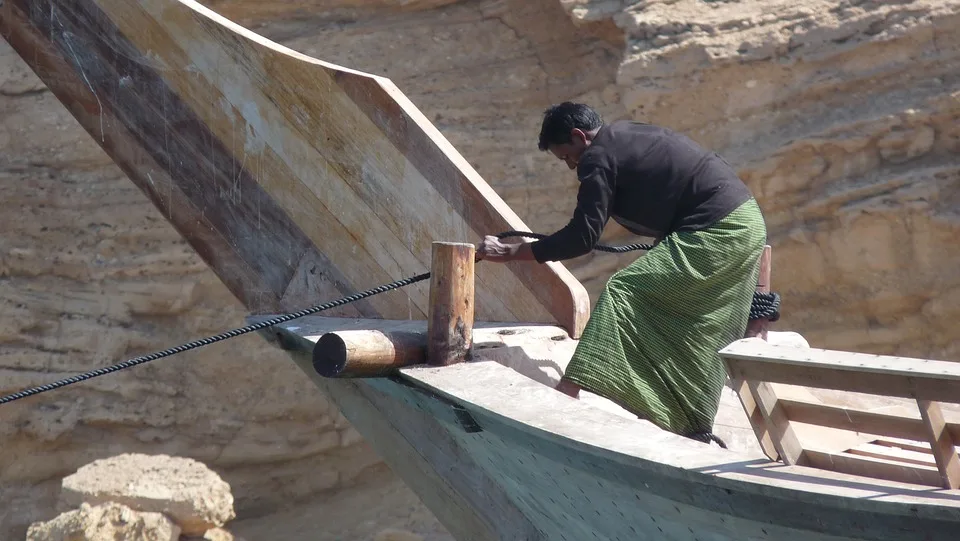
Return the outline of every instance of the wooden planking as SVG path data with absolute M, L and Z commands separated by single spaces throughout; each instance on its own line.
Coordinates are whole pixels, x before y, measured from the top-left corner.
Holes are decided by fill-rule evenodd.
M 459 213 L 443 211 L 447 204 L 398 149 L 383 137 L 383 133 L 363 117 L 350 97 L 334 91 L 335 83 L 325 70 L 306 70 L 288 56 L 275 54 L 272 49 L 252 50 L 240 47 L 226 47 L 216 63 L 219 72 L 232 62 L 257 64 L 257 71 L 263 70 L 271 80 L 285 83 L 272 85 L 269 102 L 277 101 L 288 106 L 275 109 L 280 121 L 268 123 L 269 129 L 289 128 L 295 134 L 285 140 L 301 147 L 304 156 L 316 151 L 330 173 L 352 191 L 348 197 L 359 197 L 363 206 L 357 213 L 346 213 L 347 218 L 362 218 L 380 230 L 366 237 L 362 244 L 378 245 L 378 253 L 401 252 L 392 254 L 393 259 L 405 258 L 411 248 L 417 250 L 417 260 L 424 266 L 430 266 L 430 241 L 437 230 L 448 230 L 452 238 L 468 238 L 471 234 Z M 483 295 L 487 303 L 499 306 L 503 299 L 511 299 L 509 313 L 485 312 L 485 318 L 501 320 L 545 321 L 542 303 L 503 266 L 484 266 L 477 279 L 482 291 L 489 291 L 494 283 L 494 295 Z M 338 196 L 337 183 L 308 183 L 312 189 L 329 188 L 324 194 L 323 199 Z M 201 18 L 200 24 L 211 36 L 227 33 L 222 27 Z M 349 233 L 355 235 L 370 229 L 360 224 L 348 226 Z M 259 97 L 254 87 L 251 94 L 233 103 L 246 103 Z M 258 109 L 262 113 L 272 108 L 266 99 L 260 99 Z M 179 32 L 186 36 L 196 34 L 186 22 Z M 233 92 L 240 88 L 243 82 L 235 78 L 229 87 Z M 346 198 L 331 206 L 341 208 L 352 203 Z M 321 145 L 309 144 L 325 135 Z M 318 95 L 311 87 L 318 86 L 324 91 Z M 296 164 L 303 160 L 288 160 Z M 427 301 L 422 295 L 419 302 Z
M 406 248 L 381 227 L 377 216 L 363 209 L 351 210 L 351 202 L 342 191 L 322 189 L 334 179 L 304 183 L 302 177 L 316 174 L 325 164 L 311 161 L 316 155 L 302 138 L 291 134 L 284 119 L 268 96 L 258 93 L 247 80 L 249 73 L 263 71 L 250 62 L 238 63 L 230 56 L 231 45 L 211 40 L 210 36 L 228 39 L 234 35 L 215 25 L 207 30 L 197 25 L 197 15 L 189 10 L 165 10 L 163 25 L 134 3 L 120 3 L 113 7 L 110 15 L 121 28 L 136 28 L 137 32 L 130 32 L 133 50 L 163 51 L 166 64 L 173 66 L 162 70 L 164 80 L 189 107 L 203 117 L 205 126 L 220 140 L 225 142 L 257 175 L 257 181 L 292 220 L 301 225 L 309 238 L 328 259 L 343 253 L 334 268 L 344 275 L 365 277 L 364 288 L 392 281 L 404 276 L 404 268 L 423 269 L 421 262 L 411 256 Z M 377 296 L 368 300 L 381 314 L 412 317 L 426 317 L 426 303 L 411 302 L 404 291 Z M 179 39 L 173 34 L 174 30 L 191 37 Z
M 353 96 L 360 96 L 367 99 L 355 99 L 359 107 L 399 145 L 406 144 L 406 154 L 412 163 L 430 179 L 456 179 L 457 182 L 433 182 L 435 187 L 448 203 L 458 209 L 461 214 L 469 214 L 475 225 L 473 230 L 482 235 L 511 230 L 526 230 L 520 219 L 443 136 L 402 93 L 391 81 L 381 78 L 362 77 L 352 72 L 337 73 L 336 81 Z M 566 287 L 578 292 L 580 287 L 568 270 L 559 262 L 547 262 L 548 266 L 561 278 L 557 284 L 544 284 L 551 288 L 560 287 L 560 294 L 548 295 L 547 299 L 541 299 L 553 312 L 566 313 L 571 311 L 584 319 L 589 315 L 589 298 L 584 295 L 568 295 L 562 292 Z M 536 283 L 540 278 L 537 268 L 519 261 L 504 265 L 512 272 L 517 274 L 525 284 Z M 383 110 L 392 110 L 394 114 L 383 114 Z M 499 270 L 495 264 L 491 270 L 495 272 Z M 403 122 L 392 122 L 402 117 Z
M 672 468 L 698 472 L 706 471 L 729 480 L 757 480 L 758 476 L 765 479 L 754 487 L 768 497 L 774 489 L 798 489 L 816 499 L 829 495 L 849 497 L 849 506 L 869 505 L 866 501 L 891 503 L 932 504 L 960 509 L 960 499 L 955 491 L 931 491 L 914 483 L 887 482 L 871 484 L 835 472 L 800 466 L 771 465 L 768 469 L 755 460 L 746 460 L 738 453 L 704 445 L 592 407 L 518 374 L 496 362 L 459 363 L 448 367 L 413 367 L 400 370 L 403 377 L 447 398 L 466 405 L 479 415 L 497 417 L 503 422 L 529 433 L 543 433 L 557 443 L 591 455 L 591 459 L 633 464 L 637 467 L 650 467 L 662 471 Z M 698 483 L 711 482 L 709 478 L 694 477 Z
M 495 445 L 500 452 L 487 453 L 487 448 L 471 452 L 494 475 L 504 471 L 505 483 L 532 510 L 527 514 L 551 529 L 550 539 L 562 539 L 556 532 L 568 532 L 568 539 L 590 538 L 590 533 L 602 539 L 718 539 L 823 540 L 840 538 L 883 539 L 951 538 L 956 525 L 942 525 L 935 534 L 930 518 L 919 520 L 912 513 L 952 513 L 957 495 L 917 486 L 909 489 L 916 499 L 901 491 L 901 485 L 793 466 L 767 465 L 732 452 L 682 440 L 637 421 L 598 411 L 547 387 L 530 382 L 495 363 L 464 363 L 440 369 L 422 367 L 403 369 L 400 373 L 416 382 L 430 381 L 427 389 L 465 406 L 484 429 L 470 446 Z M 542 476 L 558 480 L 554 488 L 535 471 L 542 458 L 550 465 Z M 667 530 L 674 510 L 684 528 L 682 532 Z M 574 503 L 563 512 L 554 512 L 569 497 Z M 915 528 L 922 523 L 926 531 L 920 535 Z M 663 506 L 652 495 L 666 499 Z M 912 505 L 890 504 L 912 500 Z M 616 511 L 624 503 L 619 519 Z M 386 387 L 377 380 L 373 386 Z M 654 514 L 653 521 L 643 513 Z
M 809 348 L 777 347 L 756 339 L 742 339 L 719 351 L 735 376 L 744 379 L 881 395 L 953 402 L 960 401 L 960 365 L 951 362 L 865 354 Z
M 227 266 L 210 254 L 200 254 L 253 312 L 304 304 L 302 293 L 315 283 L 352 291 L 403 277 L 427 267 L 430 240 L 471 241 L 487 233 L 527 227 L 390 81 L 324 63 L 282 47 L 233 24 L 192 1 L 165 0 L 141 3 L 52 0 L 42 9 L 26 0 L 13 0 L 0 9 L 0 26 L 18 28 L 10 43 L 49 86 L 72 77 L 81 84 L 61 85 L 57 96 L 118 163 L 132 154 L 115 152 L 100 124 L 113 113 L 127 146 L 142 146 L 200 212 L 201 220 L 184 219 L 174 225 L 198 251 L 202 248 L 200 227 L 211 230 L 238 254 Z M 577 337 L 589 314 L 589 300 L 583 287 L 559 264 L 482 265 L 477 274 L 478 315 L 490 320 L 557 321 Z M 424 317 L 428 288 L 420 284 L 368 301 L 364 315 L 392 317 Z M 160 186 L 150 182 L 142 162 L 119 163 L 170 220 L 172 214 Z M 267 225 L 253 219 L 266 203 L 282 221 Z M 74 23 L 66 34 L 43 12 L 72 18 Z M 273 305 L 254 306 L 248 292 L 268 293 Z M 193 117 L 173 123 L 164 116 L 171 106 Z M 288 230 L 294 231 L 281 258 L 266 253 L 281 246 Z M 63 34 L 83 45 L 80 56 L 64 46 Z M 59 64 L 37 60 L 39 51 L 62 60 Z M 251 183 L 267 197 L 252 197 Z M 244 265 L 254 272 L 239 275 L 235 269 Z M 363 284 L 350 284 L 346 278 L 364 277 Z M 304 276 L 309 268 L 323 278 Z M 83 113 L 69 105 L 81 101 Z

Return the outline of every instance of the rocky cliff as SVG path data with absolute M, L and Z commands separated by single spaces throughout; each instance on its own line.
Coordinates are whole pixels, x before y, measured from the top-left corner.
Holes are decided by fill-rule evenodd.
M 685 132 L 722 153 L 743 173 L 766 213 L 774 255 L 774 287 L 784 295 L 782 327 L 800 331 L 816 346 L 960 359 L 956 319 L 960 312 L 960 164 L 960 0 L 797 1 L 439 0 L 311 0 L 300 2 L 220 0 L 207 5 L 276 41 L 319 58 L 392 78 L 535 231 L 547 232 L 564 224 L 574 205 L 576 180 L 569 170 L 535 148 L 541 110 L 565 98 L 591 102 L 610 119 L 630 117 L 662 124 Z M 0 538 L 23 539 L 29 523 L 52 518 L 61 479 L 85 463 L 125 451 L 196 457 L 217 471 L 234 489 L 237 533 L 253 541 L 283 525 L 293 532 L 317 534 L 317 516 L 343 516 L 323 529 L 329 537 L 366 539 L 385 527 L 406 527 L 438 540 L 445 535 L 414 497 L 386 472 L 359 437 L 296 368 L 255 336 L 248 335 L 4 406 L 0 418 Z M 0 392 L 10 392 L 242 325 L 245 312 L 142 194 L 122 174 L 4 42 L 0 44 L 0 343 Z M 569 264 L 595 295 L 608 274 L 628 260 L 610 255 L 590 255 Z M 628 238 L 613 226 L 606 237 L 613 242 Z

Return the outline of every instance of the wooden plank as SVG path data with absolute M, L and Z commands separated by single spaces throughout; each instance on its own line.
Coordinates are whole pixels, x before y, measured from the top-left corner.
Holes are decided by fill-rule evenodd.
M 892 447 L 924 453 L 932 456 L 932 450 L 930 447 L 929 443 L 915 440 L 898 438 L 884 435 L 872 441 L 874 444 L 888 447 Z
M 941 483 L 944 488 L 955 489 L 960 487 L 960 463 L 955 446 L 955 441 L 948 432 L 939 403 L 927 400 L 917 400 L 923 421 L 927 430 L 927 434 L 940 476 Z
M 844 453 L 832 453 L 808 447 L 803 452 L 808 465 L 817 468 L 855 475 L 887 480 L 898 482 L 936 486 L 940 485 L 939 473 L 935 467 L 926 467 L 918 465 L 910 465 L 874 457 L 853 455 Z
M 320 301 L 319 295 L 350 293 L 417 273 L 428 266 L 432 239 L 472 242 L 486 234 L 527 227 L 389 80 L 321 62 L 264 39 L 192 1 L 120 2 L 50 0 L 41 7 L 28 0 L 7 0 L 0 8 L 0 32 L 127 175 L 138 185 L 251 312 L 287 311 Z M 589 298 L 581 284 L 558 262 L 544 265 L 517 262 L 506 265 L 480 265 L 476 274 L 477 316 L 488 321 L 557 322 L 577 338 L 589 314 Z M 356 309 L 365 317 L 426 317 L 429 289 L 420 284 L 372 298 Z
M 430 302 L 427 337 L 428 338 L 426 355 L 428 364 L 443 366 L 465 361 L 471 349 L 474 320 L 474 276 L 475 248 L 474 244 L 435 242 L 433 246 L 433 255 L 431 271 Z
M 774 446 L 782 461 L 788 465 L 803 465 L 805 461 L 803 454 L 803 449 L 796 435 L 791 426 L 784 410 L 778 402 L 777 397 L 772 387 L 768 383 L 750 380 L 745 380 L 764 418 L 766 427 Z
M 960 363 L 807 348 L 776 347 L 758 339 L 743 339 L 729 345 L 720 352 L 734 376 L 748 380 L 763 381 L 871 394 L 952 402 L 960 401 Z
M 847 454 L 877 458 L 899 463 L 911 465 L 918 465 L 933 468 L 937 466 L 934 457 L 928 452 L 925 453 L 907 449 L 882 445 L 877 445 L 873 443 L 865 443 L 845 451 Z
M 804 423 L 864 433 L 922 440 L 926 438 L 926 431 L 919 416 L 909 417 L 902 415 L 869 411 L 851 408 L 781 398 L 779 401 L 784 409 L 788 418 L 795 422 Z M 952 425 L 954 430 L 960 431 L 960 425 Z

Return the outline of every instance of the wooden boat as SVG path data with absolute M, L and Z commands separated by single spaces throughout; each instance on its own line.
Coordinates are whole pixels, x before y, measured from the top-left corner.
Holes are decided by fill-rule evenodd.
M 668 434 L 591 395 L 578 401 L 553 390 L 590 311 L 585 288 L 560 264 L 473 264 L 470 245 L 485 234 L 528 228 L 390 80 L 319 61 L 270 42 L 190 0 L 3 0 L 0 4 L 0 32 L 93 137 L 211 267 L 258 321 L 432 269 L 432 279 L 313 316 L 292 320 L 264 331 L 338 405 L 341 411 L 459 540 L 566 540 L 948 540 L 960 533 L 960 467 L 954 445 L 960 436 L 955 403 L 960 401 L 960 364 L 813 349 L 789 333 L 757 333 L 722 350 L 732 380 L 716 425 L 729 450 Z

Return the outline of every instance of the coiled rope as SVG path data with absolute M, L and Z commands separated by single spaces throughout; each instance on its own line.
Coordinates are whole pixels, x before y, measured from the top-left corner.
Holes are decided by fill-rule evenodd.
M 57 381 L 24 390 L 0 397 L 0 405 L 114 372 L 211 344 L 309 315 L 328 310 L 378 294 L 404 287 L 428 279 L 431 275 L 429 271 L 332 301 L 235 329 L 146 355 L 137 357 L 106 367 L 100 368 Z M 779 318 L 779 297 L 776 293 L 766 294 L 756 293 L 750 311 L 750 319 L 771 318 Z M 638 243 L 620 246 L 612 246 L 597 244 L 594 250 L 613 253 L 623 253 L 631 251 L 652 249 L 654 245 Z M 516 231 L 508 231 L 497 235 L 498 238 L 523 237 L 541 239 L 548 235 Z

